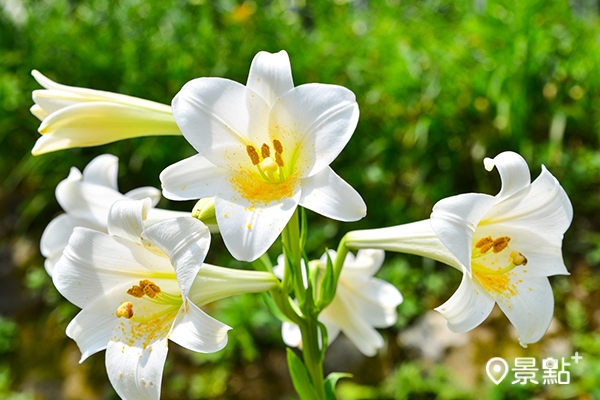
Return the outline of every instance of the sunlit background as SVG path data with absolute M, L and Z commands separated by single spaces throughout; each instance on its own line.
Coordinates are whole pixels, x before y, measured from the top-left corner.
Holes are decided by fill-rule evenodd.
M 362 118 L 352 139 L 332 167 L 364 196 L 369 215 L 359 223 L 343 224 L 309 212 L 309 258 L 319 258 L 325 246 L 335 248 L 342 235 L 351 229 L 383 227 L 428 218 L 434 203 L 447 196 L 473 191 L 496 194 L 499 188 L 498 174 L 484 171 L 482 159 L 508 149 L 524 155 L 536 177 L 543 163 L 560 181 L 574 204 L 574 220 L 564 239 L 564 258 L 571 275 L 550 278 L 555 294 L 555 318 L 545 338 L 526 349 L 519 347 L 515 330 L 497 308 L 483 325 L 464 335 L 449 333 L 442 318 L 431 310 L 453 295 L 462 275 L 450 267 L 411 256 L 390 254 L 378 275 L 396 285 L 405 296 L 396 325 L 382 331 L 387 345 L 373 358 L 365 358 L 342 336 L 327 351 L 325 369 L 355 374 L 338 385 L 340 399 L 600 399 L 600 209 L 600 29 L 598 1 L 469 0 L 374 1 L 234 0 L 70 0 L 0 0 L 0 346 L 0 398 L 14 400 L 51 399 L 118 399 L 106 377 L 103 351 L 79 365 L 80 350 L 63 332 L 78 309 L 58 295 L 44 269 L 38 243 L 44 227 L 61 211 L 53 191 L 73 165 L 81 170 L 93 157 L 106 152 L 119 156 L 119 184 L 122 192 L 144 185 L 160 186 L 158 175 L 163 168 L 195 152 L 182 137 L 139 138 L 93 148 L 67 150 L 36 157 L 30 156 L 40 122 L 29 113 L 32 90 L 40 88 L 29 73 L 34 68 L 61 83 L 123 93 L 168 104 L 185 82 L 200 76 L 219 76 L 245 83 L 251 60 L 258 51 L 288 50 L 295 84 L 322 82 L 346 86 L 356 94 Z M 192 353 L 171 343 L 163 381 L 163 399 L 294 399 L 295 395 L 288 375 L 279 322 L 269 313 L 260 295 L 245 295 L 209 305 L 209 314 L 233 327 L 225 350 L 209 355 Z M 485 374 L 485 363 L 492 357 L 535 357 L 539 365 L 544 357 L 570 358 L 577 351 L 585 360 L 570 367 L 570 385 L 513 385 L 507 380 L 496 387 Z M 250 268 L 230 258 L 219 237 L 215 236 L 208 261 L 221 265 Z M 189 211 L 194 204 L 162 201 L 160 207 Z M 273 260 L 280 252 L 279 242 L 270 251 Z

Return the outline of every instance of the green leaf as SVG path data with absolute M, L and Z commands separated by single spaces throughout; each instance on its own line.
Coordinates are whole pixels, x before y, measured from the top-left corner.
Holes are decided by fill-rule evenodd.
M 324 384 L 325 386 L 325 394 L 327 400 L 336 400 L 335 389 L 338 380 L 342 378 L 352 378 L 353 376 L 352 374 L 348 373 L 335 372 L 329 374 L 325 380 Z
M 336 289 L 335 274 L 334 276 L 333 264 L 328 251 L 325 252 L 327 259 L 325 272 L 322 279 L 320 287 L 320 297 L 317 303 L 318 309 L 321 310 L 327 307 L 331 302 L 335 295 Z
M 298 356 L 294 352 L 291 348 L 287 348 L 287 356 L 289 372 L 294 386 L 301 400 L 313 400 L 318 398 L 317 393 L 311 381 L 305 366 Z
M 278 319 L 283 322 L 286 322 L 295 323 L 292 321 L 280 310 L 275 302 L 272 297 L 265 292 L 262 292 L 261 295 L 270 312 Z

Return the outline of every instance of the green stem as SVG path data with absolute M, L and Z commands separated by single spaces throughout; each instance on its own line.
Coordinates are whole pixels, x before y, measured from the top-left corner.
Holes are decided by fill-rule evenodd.
M 304 363 L 313 383 L 315 389 L 319 400 L 325 400 L 323 365 L 323 353 L 319 346 L 319 336 L 318 325 L 313 317 L 308 317 L 300 327 L 302 335 L 302 342 L 303 344 L 302 351 Z
M 282 241 L 285 264 L 285 270 L 282 285 L 282 291 L 272 291 L 273 298 L 282 312 L 296 323 L 300 328 L 302 336 L 302 347 L 303 361 L 318 396 L 317 400 L 325 400 L 325 394 L 323 372 L 323 353 L 319 345 L 319 329 L 313 296 L 313 285 L 309 281 L 308 288 L 304 285 L 302 268 L 303 237 L 307 232 L 300 232 L 299 210 L 297 209 L 282 233 Z M 300 312 L 295 311 L 288 294 L 292 292 L 292 287 L 300 308 Z M 306 224 L 303 220 L 303 230 Z

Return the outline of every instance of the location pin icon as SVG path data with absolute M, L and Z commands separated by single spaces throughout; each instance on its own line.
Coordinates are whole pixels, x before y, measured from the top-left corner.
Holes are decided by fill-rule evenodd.
M 505 378 L 508 373 L 509 367 L 507 362 L 503 358 L 499 357 L 494 357 L 489 360 L 486 365 L 486 372 L 489 378 L 497 385 Z

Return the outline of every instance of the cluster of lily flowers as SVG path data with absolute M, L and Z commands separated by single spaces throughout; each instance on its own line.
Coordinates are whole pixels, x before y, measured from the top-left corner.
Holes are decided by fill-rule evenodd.
M 497 304 L 517 330 L 522 346 L 541 340 L 552 319 L 554 304 L 548 276 L 568 274 L 561 255 L 562 238 L 572 219 L 572 204 L 557 180 L 545 168 L 532 183 L 525 159 L 511 151 L 483 160 L 486 171 L 498 170 L 503 184 L 497 196 L 470 192 L 440 200 L 427 220 L 385 228 L 347 232 L 336 251 L 326 251 L 320 259 L 309 261 L 302 247 L 307 234 L 303 207 L 338 221 L 356 221 L 366 216 L 366 206 L 360 195 L 329 167 L 351 138 L 360 116 L 354 93 L 342 86 L 323 84 L 294 85 L 287 52 L 273 53 L 259 52 L 253 60 L 246 85 L 222 78 L 201 78 L 189 81 L 173 99 L 172 107 L 119 94 L 60 85 L 34 71 L 33 76 L 45 89 L 34 91 L 32 113 L 41 120 L 40 137 L 32 151 L 35 155 L 68 148 L 98 145 L 132 137 L 156 135 L 182 135 L 199 153 L 166 168 L 160 175 L 163 196 L 172 200 L 200 200 L 191 213 L 156 208 L 162 191 L 146 186 L 121 195 L 117 186 L 118 158 L 108 154 L 98 156 L 81 171 L 74 167 L 56 189 L 56 198 L 65 212 L 50 222 L 40 241 L 46 269 L 59 293 L 82 310 L 68 325 L 66 334 L 78 343 L 82 359 L 106 349 L 106 366 L 111 384 L 122 399 L 158 399 L 169 340 L 195 352 L 210 353 L 226 347 L 230 327 L 203 312 L 203 305 L 242 293 L 268 292 L 282 321 L 282 339 L 288 346 L 302 349 L 303 361 L 288 351 L 292 379 L 302 398 L 321 398 L 332 393 L 323 388 L 321 362 L 327 345 L 342 331 L 361 353 L 372 357 L 385 343 L 377 329 L 394 325 L 403 298 L 396 287 L 374 276 L 383 265 L 386 251 L 423 255 L 453 267 L 464 275 L 456 294 L 436 310 L 447 319 L 449 330 L 465 333 L 481 324 Z M 251 262 L 258 270 L 242 270 L 205 264 L 212 234 L 219 233 L 234 259 Z M 273 267 L 266 253 L 281 236 L 283 252 Z

